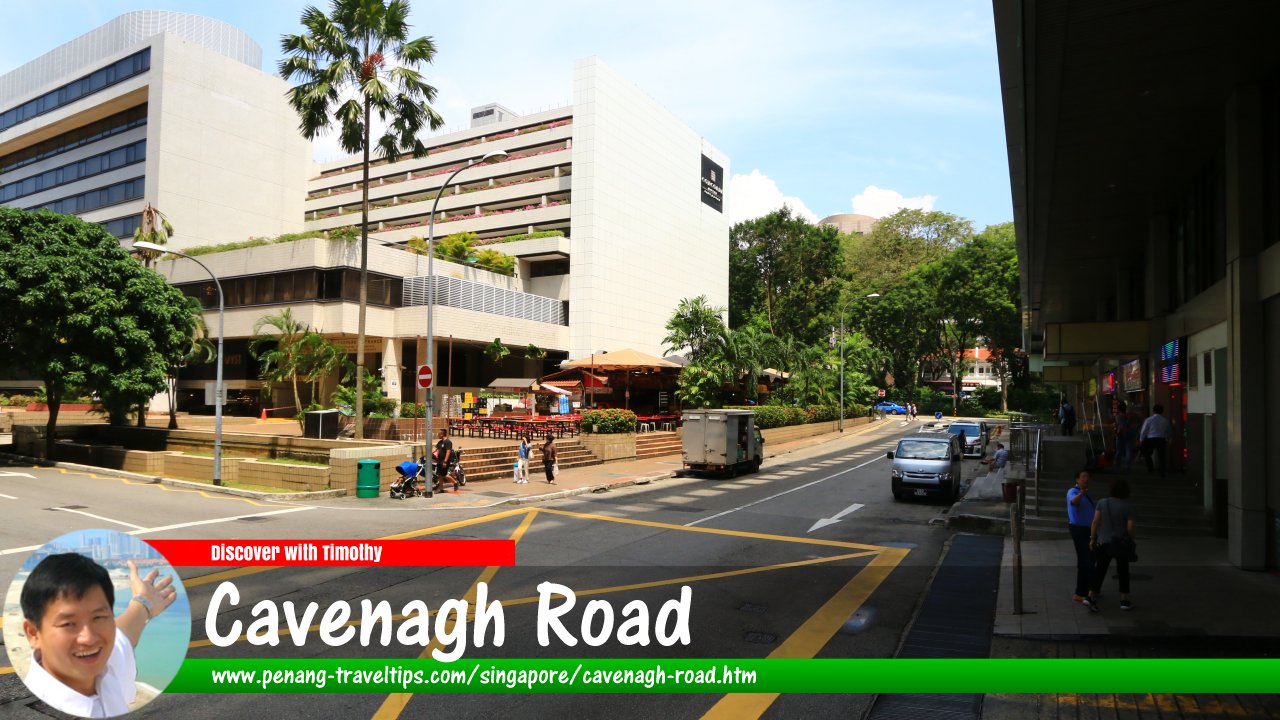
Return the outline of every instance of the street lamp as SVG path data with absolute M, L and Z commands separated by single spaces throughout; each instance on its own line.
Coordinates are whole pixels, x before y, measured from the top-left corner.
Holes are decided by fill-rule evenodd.
M 428 232 L 427 315 L 426 365 L 431 367 L 434 373 L 434 336 L 433 332 L 434 298 L 434 276 L 433 271 L 434 249 L 434 223 L 437 206 L 444 191 L 458 174 L 464 170 L 475 165 L 492 163 L 508 158 L 508 153 L 498 150 L 486 154 L 477 161 L 473 160 L 453 172 L 441 186 L 434 200 L 430 211 Z M 425 420 L 426 424 L 427 445 L 428 449 L 431 443 L 430 438 L 433 433 L 433 392 L 429 387 L 426 396 Z
M 221 453 L 222 415 L 224 399 L 223 374 L 223 346 L 225 305 L 223 291 L 215 274 L 202 262 L 195 257 L 146 241 L 133 242 L 133 248 L 172 254 L 192 260 L 206 271 L 214 281 L 218 292 L 219 302 L 219 311 L 215 392 L 215 425 L 213 470 L 212 481 L 215 486 L 221 486 Z
M 868 294 L 862 298 L 855 299 L 848 306 L 842 307 L 841 312 L 840 341 L 840 364 L 839 419 L 838 428 L 839 432 L 844 432 L 844 403 L 845 363 L 844 359 L 845 349 L 845 324 L 844 319 L 846 310 L 850 308 L 855 303 L 863 299 L 874 298 L 879 298 L 881 294 L 873 292 Z

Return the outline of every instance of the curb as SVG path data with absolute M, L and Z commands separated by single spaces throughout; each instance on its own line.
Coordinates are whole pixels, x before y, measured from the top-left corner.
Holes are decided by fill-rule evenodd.
M 643 485 L 658 480 L 674 477 L 674 472 L 664 472 L 657 474 L 642 476 L 601 484 L 586 486 L 537 495 L 509 499 L 497 504 L 504 505 L 518 505 L 529 504 L 598 492 L 635 485 Z
M 65 462 L 50 462 L 43 459 L 7 453 L 0 453 L 0 457 L 16 460 L 43 467 L 53 467 L 106 476 L 145 482 L 149 484 L 160 484 L 185 489 L 219 493 L 260 500 L 310 500 L 327 499 L 345 496 L 347 491 L 342 489 L 307 492 L 281 493 L 271 493 L 219 486 L 193 481 L 187 481 L 120 470 Z

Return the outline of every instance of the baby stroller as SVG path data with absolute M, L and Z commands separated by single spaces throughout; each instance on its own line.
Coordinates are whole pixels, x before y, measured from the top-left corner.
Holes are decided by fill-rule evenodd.
M 417 462 L 406 461 L 397 466 L 396 470 L 399 475 L 399 479 L 390 485 L 390 498 L 395 499 L 406 499 L 410 497 L 423 497 L 423 491 L 418 478 L 425 478 L 425 473 L 427 469 L 426 458 L 422 457 Z

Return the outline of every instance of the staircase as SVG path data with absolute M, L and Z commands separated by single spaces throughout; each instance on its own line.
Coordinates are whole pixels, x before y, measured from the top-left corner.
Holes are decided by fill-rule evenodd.
M 493 446 L 487 447 L 459 446 L 463 453 L 462 462 L 468 482 L 482 482 L 488 480 L 511 480 L 513 476 L 513 468 L 518 458 L 518 445 Z M 566 439 L 555 441 L 558 452 L 558 465 L 563 469 L 601 464 L 600 460 L 583 447 L 579 441 Z M 529 466 L 529 479 L 535 481 L 543 477 L 543 470 L 540 446 L 535 444 Z
M 1214 523 L 1212 514 L 1203 507 L 1202 492 L 1180 476 L 1172 475 L 1162 478 L 1139 470 L 1126 475 L 1132 491 L 1130 499 L 1136 506 L 1138 536 L 1214 536 Z M 1050 478 L 1042 475 L 1039 482 L 1041 497 L 1039 516 L 1033 515 L 1036 495 L 1034 480 L 1028 480 L 1026 487 L 1026 527 L 1030 530 L 1060 531 L 1063 535 L 1067 535 L 1066 493 L 1074 484 L 1074 478 Z M 1092 474 L 1089 494 L 1097 501 L 1107 497 L 1110 480 L 1120 474 L 1103 472 Z
M 678 454 L 682 454 L 682 439 L 674 432 L 651 432 L 638 435 L 636 441 L 636 458 L 641 459 Z

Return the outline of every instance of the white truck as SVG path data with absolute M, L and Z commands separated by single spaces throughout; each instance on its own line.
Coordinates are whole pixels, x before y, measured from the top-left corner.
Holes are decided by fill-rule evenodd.
M 750 410 L 688 410 L 682 414 L 683 438 L 683 468 L 693 472 L 722 474 L 734 477 L 742 472 L 757 472 L 762 464 L 764 439 L 755 425 L 755 413 Z

